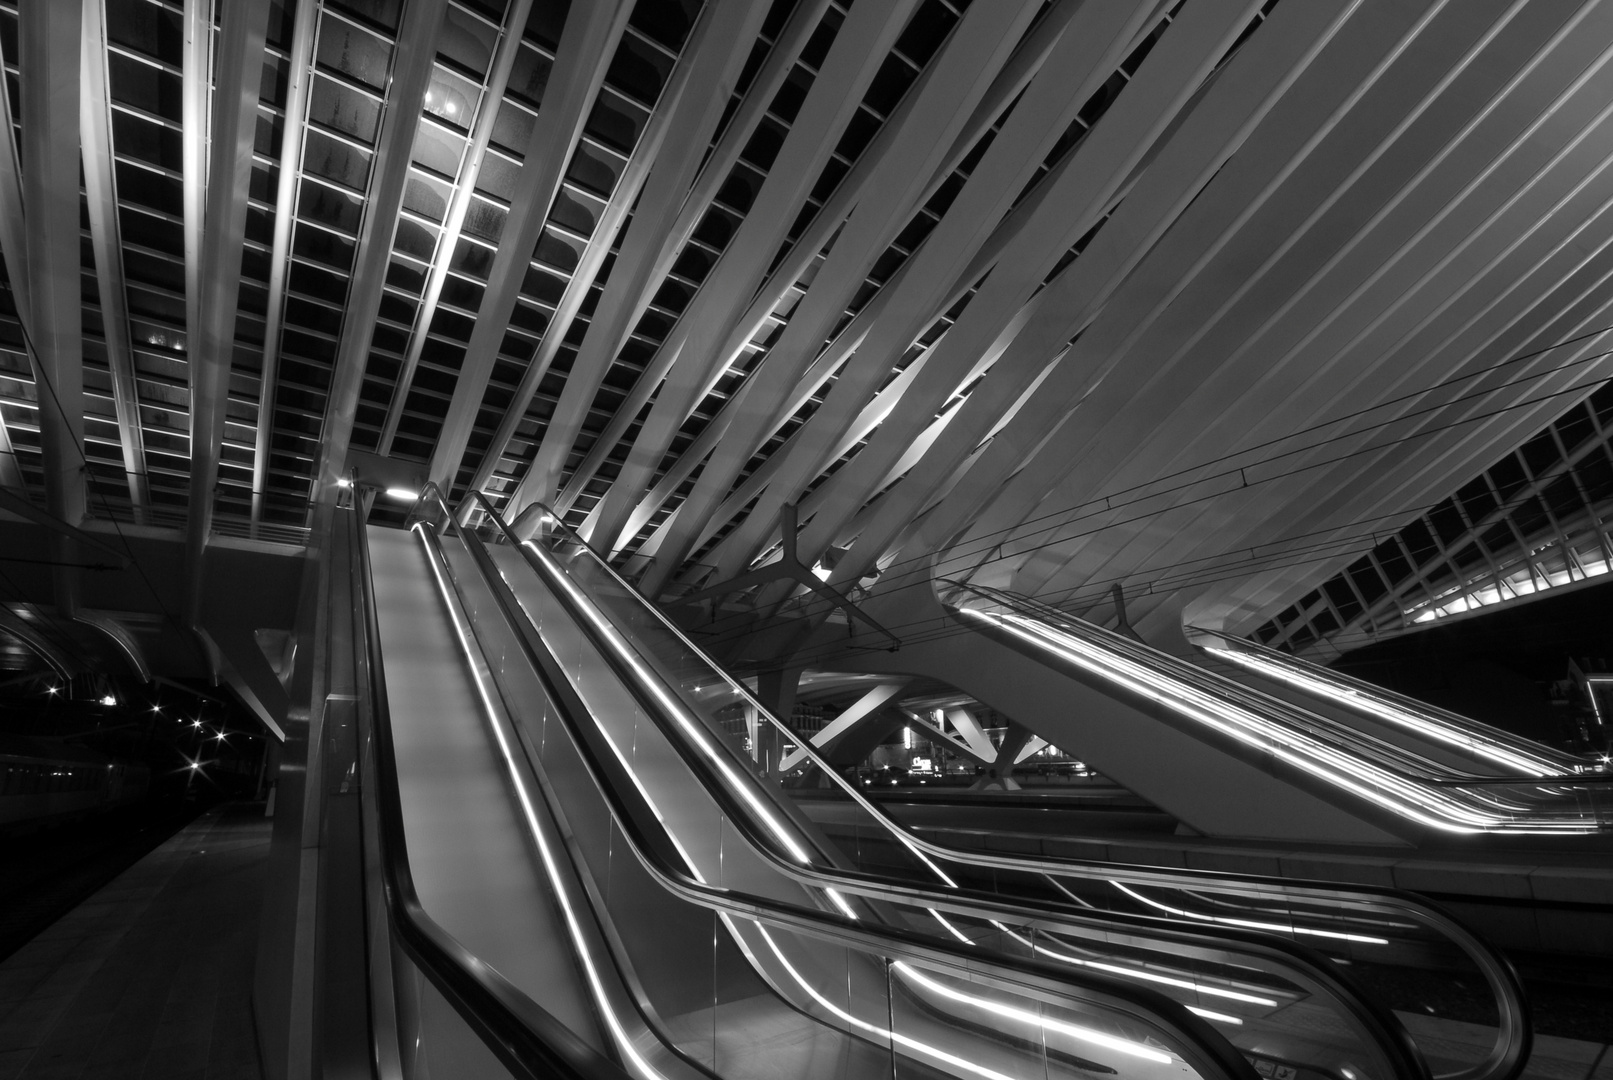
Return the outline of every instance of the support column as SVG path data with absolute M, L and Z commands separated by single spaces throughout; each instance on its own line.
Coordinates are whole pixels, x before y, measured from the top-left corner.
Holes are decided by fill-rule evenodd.
M 996 790 L 1013 791 L 1020 790 L 1020 786 L 1011 775 L 1017 766 L 1020 753 L 1035 736 L 1027 727 L 1011 722 L 1002 741 L 998 746 L 995 761 L 985 768 L 980 778 L 971 786 L 970 790 Z
M 794 707 L 801 669 L 785 667 L 765 670 L 758 675 L 758 698 L 776 716 L 788 722 Z M 765 775 L 772 780 L 780 775 L 784 746 L 778 730 L 771 725 L 759 724 L 753 752 Z
M 86 513 L 83 444 L 82 335 L 78 189 L 64 179 L 79 175 L 80 74 L 82 6 L 75 3 L 24 3 L 19 12 L 19 71 L 21 84 L 26 263 L 12 272 L 28 276 L 32 310 L 24 314 L 31 343 L 48 513 L 71 526 L 78 526 Z M 77 606 L 77 575 L 70 567 L 54 568 L 55 600 L 62 613 L 70 618 Z M 73 562 L 72 549 L 63 538 L 53 538 L 53 557 L 59 562 Z

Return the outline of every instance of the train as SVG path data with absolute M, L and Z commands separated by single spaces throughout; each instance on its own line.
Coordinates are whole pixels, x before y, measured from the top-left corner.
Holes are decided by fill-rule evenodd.
M 145 796 L 152 780 L 148 766 L 112 760 L 76 747 L 39 747 L 0 744 L 0 832 L 22 832 L 86 816 L 138 801 Z

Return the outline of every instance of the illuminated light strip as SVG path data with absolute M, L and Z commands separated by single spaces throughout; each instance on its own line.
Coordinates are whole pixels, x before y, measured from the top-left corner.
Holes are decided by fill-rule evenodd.
M 532 799 L 497 718 L 498 713 L 475 660 L 475 654 L 462 624 L 462 617 L 430 549 L 421 523 L 413 527 L 419 532 L 427 563 L 431 568 L 485 709 L 522 809 L 530 833 L 534 839 L 552 887 L 560 903 L 568 930 L 583 966 L 591 992 L 621 1053 L 642 1074 L 655 1080 L 667 1080 L 639 1052 L 612 1007 L 598 972 L 595 961 L 575 914 L 573 902 L 563 880 L 557 863 L 540 826 Z
M 1019 934 L 1000 922 L 993 920 L 993 925 L 1003 932 L 1031 950 L 1069 964 L 1096 969 L 1130 978 L 1154 982 L 1200 993 L 1267 1007 L 1276 1007 L 1279 1002 L 1238 991 L 1201 984 L 1191 980 L 1168 976 L 1142 969 L 1130 968 L 1099 961 L 1089 960 L 1048 949 Z
M 1144 904 L 1175 915 L 1221 924 L 1338 939 L 1359 943 L 1386 946 L 1390 943 L 1387 939 L 1342 932 L 1331 931 L 1228 917 L 1210 915 L 1173 907 L 1141 895 L 1118 881 L 1111 881 L 1110 884 L 1123 893 Z
M 892 966 L 903 977 L 939 996 L 978 1008 L 992 1014 L 1047 1030 L 1160 1064 L 1171 1064 L 1173 1056 L 1135 1042 L 1063 1021 L 1042 1016 L 1024 1009 L 964 993 L 927 977 L 905 961 L 895 961 Z
M 965 944 L 974 945 L 975 943 L 960 931 L 936 909 L 931 908 L 927 911 L 932 916 L 959 941 Z
M 878 814 L 871 814 L 875 819 L 890 835 L 894 836 L 944 883 L 949 887 L 955 889 L 959 887 L 956 881 L 946 873 L 903 831 L 888 824 Z
M 823 1008 L 846 1023 L 879 1037 L 990 1080 L 1013 1080 L 1007 1075 L 973 1063 L 917 1040 L 860 1019 L 831 1002 L 805 980 L 787 959 L 765 927 L 758 923 L 756 927 L 781 965 L 802 990 Z
M 855 921 L 859 918 L 840 892 L 832 888 L 825 888 L 824 891 L 845 916 Z
M 1072 901 L 1087 909 L 1098 910 L 1093 904 L 1073 892 L 1055 877 L 1051 875 L 1044 875 L 1047 881 Z
M 1452 726 L 1399 707 L 1390 702 L 1377 699 L 1352 687 L 1331 684 L 1323 678 L 1268 658 L 1234 650 L 1205 646 L 1205 650 L 1230 662 L 1323 698 L 1330 698 L 1339 704 L 1365 711 L 1382 720 L 1455 747 L 1473 752 L 1494 762 L 1533 776 L 1551 776 L 1562 771 L 1548 761 L 1459 730 Z
M 1223 703 L 1202 692 L 1031 619 L 956 607 L 957 612 L 998 625 L 1003 631 L 1043 649 L 1049 649 L 1097 676 L 1123 685 L 1164 706 L 1188 716 L 1358 796 L 1429 827 L 1455 833 L 1505 832 L 1517 835 L 1552 835 L 1600 832 L 1600 825 L 1561 820 L 1536 821 L 1525 825 L 1478 812 L 1448 799 L 1438 798 L 1411 782 L 1283 728 L 1242 708 Z
M 752 809 L 795 860 L 810 866 L 810 857 L 778 819 L 764 805 L 750 786 L 745 784 L 678 701 L 668 696 L 655 675 L 646 669 L 612 626 L 600 616 L 596 609 L 576 588 L 562 569 L 551 565 L 551 572 L 621 659 L 631 667 L 643 686 L 647 687 L 723 777 L 725 781 Z M 547 564 L 552 564 L 551 556 L 529 540 L 522 543 Z
M 1189 1010 L 1207 1019 L 1234 1025 L 1242 1025 L 1243 1021 L 1237 1017 L 1192 1005 L 1185 1005 Z M 945 928 L 962 943 L 972 946 L 978 944 L 967 937 L 935 909 L 926 909 Z
M 1013 1080 L 1004 1074 L 954 1055 L 913 1038 L 858 1018 L 830 1001 L 806 981 L 787 959 L 764 925 L 757 923 L 756 928 L 786 972 L 821 1007 L 843 1021 L 859 1029 L 988 1080 Z M 1061 1030 L 1066 1029 L 1074 1036 L 1164 1064 L 1172 1062 L 1172 1057 L 1146 1047 L 1097 1032 L 1040 1018 L 1023 1010 L 1016 1010 L 957 992 L 925 979 L 904 962 L 898 961 L 892 965 L 915 982 L 932 987 L 941 995 L 990 1011 L 1007 1010 L 1033 1022 Z

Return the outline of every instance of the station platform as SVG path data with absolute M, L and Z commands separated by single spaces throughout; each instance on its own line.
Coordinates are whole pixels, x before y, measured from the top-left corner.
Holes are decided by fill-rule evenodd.
M 209 810 L 0 963 L 0 1080 L 156 1080 L 263 1080 L 249 999 L 259 910 L 273 823 L 262 816 L 262 804 L 233 804 Z

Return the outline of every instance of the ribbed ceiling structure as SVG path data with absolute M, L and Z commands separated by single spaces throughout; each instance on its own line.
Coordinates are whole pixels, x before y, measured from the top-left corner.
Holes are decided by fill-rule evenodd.
M 193 558 L 218 533 L 300 542 L 356 449 L 412 463 L 456 497 L 474 487 L 509 517 L 536 501 L 552 506 L 657 596 L 673 597 L 732 578 L 777 552 L 785 507 L 797 508 L 801 560 L 860 598 L 942 575 L 974 577 L 1086 612 L 1122 583 L 1140 629 L 1187 617 L 1248 633 L 1595 389 L 1613 296 L 1613 4 L 1556 0 L 553 0 L 23 0 L 0 8 L 10 140 L 0 140 L 0 245 L 9 287 L 0 296 L 0 481 L 71 523 L 93 516 L 188 530 Z M 789 595 L 774 585 L 741 601 L 767 611 Z M 404 506 L 379 499 L 371 518 L 400 520 Z

